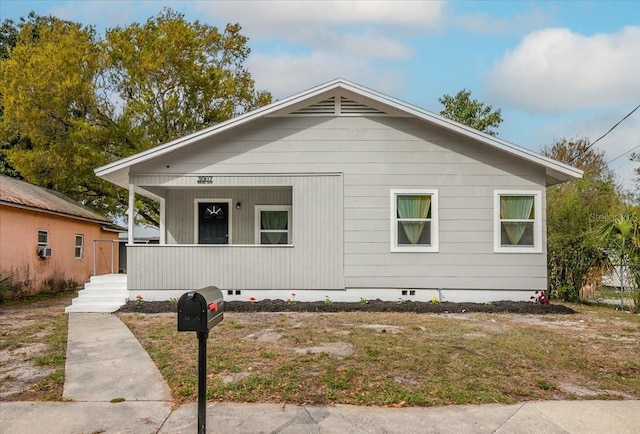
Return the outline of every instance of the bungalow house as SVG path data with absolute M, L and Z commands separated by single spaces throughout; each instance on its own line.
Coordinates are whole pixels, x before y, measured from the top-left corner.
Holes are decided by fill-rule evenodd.
M 0 175 L 0 275 L 11 278 L 11 285 L 22 295 L 77 286 L 89 280 L 91 275 L 112 273 L 118 261 L 117 250 L 118 232 L 122 229 L 115 226 L 104 216 L 57 192 L 33 185 L 4 175 Z
M 96 169 L 97 175 L 129 190 L 130 212 L 134 212 L 136 192 L 160 203 L 160 244 L 134 244 L 130 237 L 127 247 L 127 282 L 130 298 L 140 295 L 147 300 L 164 300 L 180 296 L 183 292 L 210 285 L 218 286 L 230 301 L 272 298 L 306 300 L 358 301 L 363 298 L 431 300 L 433 296 L 448 301 L 528 300 L 535 290 L 547 289 L 545 206 L 545 187 L 582 177 L 579 170 L 354 83 L 339 78 L 206 129 Z

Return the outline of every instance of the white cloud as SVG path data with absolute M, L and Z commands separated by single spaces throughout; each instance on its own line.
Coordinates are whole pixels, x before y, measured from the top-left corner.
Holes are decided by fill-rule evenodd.
M 348 55 L 372 59 L 379 58 L 383 59 L 396 60 L 410 58 L 413 54 L 413 50 L 396 40 L 377 36 L 373 34 L 359 35 L 347 34 L 342 37 L 332 38 L 331 47 L 332 51 L 338 53 L 342 52 Z
M 604 138 L 596 143 L 595 147 L 605 152 L 606 161 L 610 163 L 609 166 L 616 174 L 618 180 L 626 190 L 630 190 L 635 183 L 635 178 L 634 169 L 638 164 L 629 160 L 630 153 L 626 153 L 640 145 L 640 112 L 636 111 L 632 116 L 628 118 Z M 604 118 L 598 119 L 598 122 L 588 122 L 583 126 L 585 131 L 594 131 L 589 136 L 593 141 L 602 135 L 626 114 L 618 112 L 618 116 L 614 117 L 610 115 Z M 635 149 L 639 153 L 640 149 Z
M 413 50 L 400 40 L 406 33 L 421 32 L 438 26 L 442 18 L 442 1 L 423 2 L 419 1 L 311 1 L 203 1 L 196 3 L 196 7 L 210 18 L 219 22 L 241 22 L 244 34 L 255 40 L 280 40 L 297 47 L 308 49 L 327 50 L 364 58 L 404 59 L 413 55 Z
M 428 31 L 438 26 L 442 20 L 443 1 L 435 1 L 299 1 L 203 1 L 195 4 L 203 15 L 219 23 L 230 22 L 240 22 L 244 33 L 253 41 L 259 41 L 267 45 L 255 45 L 247 63 L 258 88 L 268 89 L 277 99 L 338 77 L 349 79 L 388 92 L 399 91 L 404 85 L 400 75 L 394 72 L 394 62 L 411 58 L 416 53 L 404 40 L 405 35 Z
M 144 23 L 150 18 L 157 16 L 165 8 L 169 8 L 179 12 L 183 11 L 189 3 L 180 0 L 70 0 L 66 2 L 56 2 L 49 13 L 60 18 L 66 19 L 97 27 L 100 32 L 104 29 L 120 26 L 125 27 L 135 22 Z
M 252 54 L 248 60 L 247 67 L 251 72 L 258 89 L 268 89 L 277 100 L 336 78 L 345 78 L 387 93 L 397 93 L 403 86 L 403 82 L 398 74 L 390 70 L 376 69 L 370 62 L 359 59 L 351 59 L 332 53 L 321 51 L 317 51 L 306 55 L 291 55 L 286 53 L 274 54 Z
M 454 25 L 463 29 L 467 29 L 477 33 L 494 35 L 501 34 L 509 34 L 522 35 L 533 30 L 544 26 L 550 19 L 549 14 L 543 9 L 536 7 L 532 7 L 524 12 L 515 14 L 508 17 L 500 17 L 484 13 L 467 14 L 462 13 L 449 16 L 449 21 Z
M 213 16 L 232 21 L 240 21 L 248 31 L 266 35 L 276 35 L 281 36 L 285 34 L 295 36 L 300 27 L 312 25 L 333 26 L 344 26 L 358 24 L 366 24 L 432 27 L 439 24 L 443 1 L 415 1 L 411 0 L 385 1 L 366 0 L 354 1 L 339 0 L 334 1 L 302 0 L 240 1 L 198 1 L 198 7 Z
M 634 169 L 639 163 L 630 162 L 627 152 L 640 145 L 640 109 L 621 123 L 612 131 L 594 145 L 594 149 L 604 152 L 605 160 L 624 188 L 630 190 L 634 182 Z M 619 108 L 599 111 L 588 116 L 577 118 L 571 116 L 563 120 L 549 124 L 536 133 L 540 143 L 550 145 L 561 138 L 572 139 L 588 138 L 592 143 L 604 134 L 634 108 L 629 106 L 623 109 Z M 634 152 L 640 152 L 639 148 Z
M 536 112 L 559 112 L 573 109 L 639 102 L 640 95 L 640 26 L 629 26 L 614 34 L 600 34 L 589 37 L 574 33 L 567 29 L 552 28 L 531 33 L 522 40 L 521 44 L 502 58 L 490 74 L 487 86 L 487 95 L 501 103 Z
M 83 23 L 89 25 L 93 25 L 100 23 L 109 28 L 119 26 L 125 26 L 129 24 L 133 21 L 132 16 L 134 15 L 135 5 L 131 0 L 123 0 L 117 2 L 117 7 L 114 7 L 114 2 L 96 1 L 81 1 L 69 1 L 63 6 L 59 6 L 52 9 L 51 14 L 60 18 Z

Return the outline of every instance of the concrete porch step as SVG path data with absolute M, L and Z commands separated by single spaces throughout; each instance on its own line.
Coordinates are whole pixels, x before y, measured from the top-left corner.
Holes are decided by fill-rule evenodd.
M 92 276 L 89 282 L 84 285 L 84 289 L 78 292 L 78 297 L 72 300 L 72 304 L 64 309 L 66 313 L 75 312 L 114 312 L 127 302 L 129 295 L 127 288 L 127 284 L 126 275 L 118 274 L 110 274 L 108 275 Z
M 89 284 L 104 282 L 118 283 L 122 283 L 126 284 L 127 278 L 127 274 L 104 274 L 106 275 L 91 276 Z
M 92 304 L 88 305 L 78 304 L 73 304 L 65 308 L 65 313 L 112 313 L 118 310 L 123 304 L 118 303 L 114 304 L 110 303 L 108 304 Z

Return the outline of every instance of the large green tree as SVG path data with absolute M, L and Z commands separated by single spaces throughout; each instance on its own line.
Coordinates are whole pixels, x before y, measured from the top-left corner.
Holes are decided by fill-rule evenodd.
M 563 139 L 542 150 L 544 155 L 575 166 L 585 171 L 584 178 L 547 188 L 547 245 L 549 268 L 549 284 L 552 296 L 571 301 L 578 299 L 580 289 L 592 275 L 598 275 L 608 258 L 602 247 L 602 240 L 598 233 L 604 222 L 622 206 L 622 199 L 615 185 L 613 172 L 607 166 L 604 153 L 591 148 L 588 139 L 567 140 Z
M 203 23 L 186 21 L 183 15 L 166 9 L 143 24 L 137 23 L 109 30 L 103 38 L 98 37 L 93 28 L 51 17 L 41 18 L 33 17 L 19 25 L 16 41 L 7 29 L 6 57 L 0 59 L 0 92 L 3 110 L 0 120 L 0 143 L 4 144 L 7 161 L 29 182 L 58 190 L 108 215 L 121 215 L 128 205 L 126 192 L 99 179 L 92 173 L 95 167 L 178 138 L 270 102 L 270 93 L 256 91 L 251 76 L 244 66 L 249 50 L 238 25 L 229 25 L 222 31 Z M 145 202 L 140 204 L 141 217 L 152 224 L 157 222 L 156 204 Z
M 471 90 L 463 89 L 454 96 L 446 94 L 437 100 L 445 107 L 439 114 L 447 118 L 466 125 L 493 136 L 498 134 L 496 130 L 503 121 L 500 109 L 494 110 L 491 105 L 486 105 L 483 103 L 471 98 Z
M 93 28 L 55 19 L 51 19 L 46 23 L 33 21 L 22 25 L 15 46 L 8 50 L 8 57 L 0 62 L 0 89 L 3 105 L 2 121 L 0 127 L 3 142 L 12 144 L 5 152 L 9 163 L 28 181 L 63 192 L 75 198 L 82 198 L 84 193 L 91 193 L 86 181 L 92 177 L 91 165 L 103 163 L 99 146 L 103 133 L 100 122 L 95 116 L 96 100 L 94 90 L 94 82 L 101 69 L 101 56 Z
M 18 41 L 18 37 L 20 32 L 20 28 L 26 24 L 34 24 L 43 18 L 32 12 L 25 18 L 21 18 L 19 22 L 9 19 L 4 20 L 0 25 L 0 61 L 9 58 L 9 51 L 13 49 Z M 19 174 L 15 168 L 11 165 L 6 156 L 6 150 L 14 146 L 19 139 L 18 137 L 13 137 L 13 140 L 4 140 L 0 141 L 0 174 L 8 175 L 13 177 L 20 178 Z M 0 92 L 0 121 L 4 111 L 2 102 L 3 98 Z
M 197 22 L 187 22 L 182 15 L 167 9 L 155 17 L 150 19 L 143 25 L 136 23 L 124 28 L 115 28 L 107 32 L 105 44 L 109 67 L 106 75 L 110 90 L 118 95 L 123 105 L 119 118 L 120 123 L 127 126 L 136 151 L 167 142 L 271 102 L 270 93 L 256 91 L 250 74 L 243 65 L 250 51 L 247 45 L 248 39 L 240 33 L 241 27 L 237 24 L 228 24 L 222 32 L 215 27 Z

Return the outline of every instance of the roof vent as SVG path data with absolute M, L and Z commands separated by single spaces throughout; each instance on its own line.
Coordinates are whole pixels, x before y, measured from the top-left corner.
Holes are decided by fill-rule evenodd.
M 380 110 L 346 98 L 341 96 L 340 101 L 340 113 L 343 114 L 361 115 L 378 114 L 387 114 Z
M 336 100 L 335 96 L 303 108 L 296 111 L 291 114 L 298 115 L 316 115 L 320 114 L 327 115 L 332 115 L 336 114 L 336 110 L 335 106 L 336 104 Z
M 332 97 L 300 109 L 291 113 L 293 115 L 373 115 L 383 115 L 388 113 L 366 105 L 343 97 L 338 98 Z

